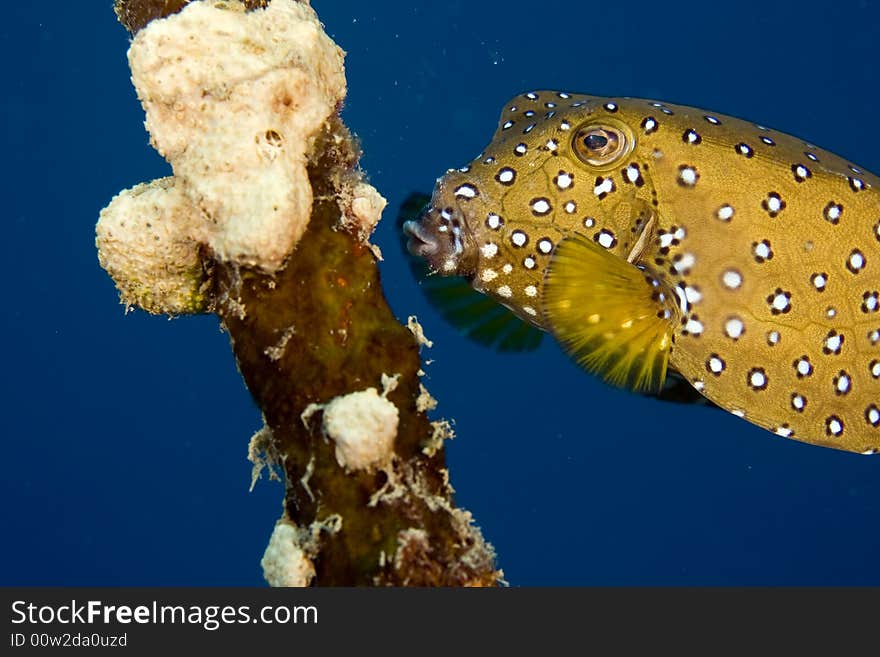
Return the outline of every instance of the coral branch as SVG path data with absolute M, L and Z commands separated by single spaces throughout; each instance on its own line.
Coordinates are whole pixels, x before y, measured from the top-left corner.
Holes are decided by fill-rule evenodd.
M 156 18 L 161 18 L 169 16 L 182 10 L 192 0 L 115 0 L 114 7 L 118 20 L 130 33 L 135 34 Z M 269 4 L 269 0 L 242 0 L 242 4 L 249 10 L 264 8 Z
M 385 203 L 358 171 L 359 148 L 333 107 L 315 130 L 308 121 L 290 120 L 269 141 L 278 143 L 268 169 L 289 158 L 283 172 L 268 177 L 265 189 L 254 176 L 226 194 L 259 194 L 259 204 L 208 197 L 218 188 L 202 179 L 202 166 L 192 166 L 193 143 L 206 150 L 217 142 L 240 143 L 246 154 L 218 156 L 220 162 L 238 162 L 253 156 L 254 140 L 198 131 L 199 116 L 230 111 L 229 100 L 261 93 L 261 74 L 224 88 L 218 109 L 200 101 L 194 119 L 186 115 L 188 98 L 203 98 L 202 92 L 165 98 L 166 89 L 137 85 L 155 144 L 174 165 L 175 178 L 154 183 L 144 200 L 142 187 L 122 194 L 103 212 L 97 230 L 100 260 L 117 283 L 124 302 L 156 312 L 216 311 L 228 331 L 242 376 L 263 413 L 266 426 L 253 438 L 250 451 L 257 477 L 263 465 L 282 467 L 286 478 L 285 509 L 263 559 L 264 573 L 272 585 L 496 585 L 501 581 L 492 550 L 467 512 L 454 506 L 442 445 L 449 424 L 429 421 L 424 411 L 436 404 L 421 385 L 419 349 L 424 340 L 415 321 L 405 328 L 394 318 L 384 298 L 376 265 L 377 249 L 366 241 Z M 277 98 L 290 91 L 291 106 L 313 108 L 305 94 L 333 94 L 331 65 L 305 62 L 301 54 L 284 59 L 311 73 L 313 84 L 273 74 L 271 93 Z M 178 12 L 184 3 L 161 0 L 117 0 L 119 19 L 134 33 L 151 20 Z M 196 136 L 185 140 L 188 160 L 180 160 L 158 125 L 167 113 L 180 125 L 196 126 Z M 291 0 L 246 3 L 255 13 L 276 11 L 284 20 L 318 21 Z M 264 199 L 278 193 L 278 184 L 291 187 L 281 197 L 296 199 L 264 221 L 239 211 L 240 206 L 268 212 Z M 186 73 L 167 75 L 159 64 L 144 66 L 153 79 L 172 86 L 199 68 L 192 62 Z M 285 221 L 307 202 L 307 224 L 294 231 L 277 228 L 277 214 Z M 276 241 L 261 239 L 267 227 L 296 245 L 279 266 Z M 228 13 L 238 3 L 191 2 Z M 316 57 L 335 57 L 331 49 L 302 47 Z M 168 27 L 157 44 L 171 49 L 174 31 Z M 257 145 L 274 125 L 272 115 L 258 131 Z M 307 182 L 286 174 L 303 163 Z M 188 7 L 180 14 L 182 26 L 195 19 Z M 301 161 L 295 153 L 298 143 L 307 145 Z M 280 17 L 272 17 L 272 31 L 282 29 Z M 162 243 L 155 253 L 138 245 Z M 208 214 L 211 229 L 196 223 Z M 229 180 L 229 164 L 219 173 Z M 164 271 L 171 279 L 154 280 Z

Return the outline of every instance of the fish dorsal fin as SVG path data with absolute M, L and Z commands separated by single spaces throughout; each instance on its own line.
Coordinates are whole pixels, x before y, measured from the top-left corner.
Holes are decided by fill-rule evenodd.
M 443 276 L 432 273 L 424 260 L 409 254 L 404 245 L 403 250 L 412 273 L 419 283 L 421 289 L 432 305 L 449 323 L 469 338 L 484 346 L 504 351 L 528 351 L 536 349 L 540 345 L 543 334 L 540 330 L 524 322 L 508 309 L 473 288 L 467 279 L 455 276 Z M 420 193 L 412 193 L 404 201 L 399 212 L 398 229 L 405 221 L 417 218 L 426 204 L 430 201 L 430 197 Z
M 644 392 L 660 392 L 664 384 L 677 314 L 670 294 L 662 281 L 644 270 L 611 253 L 587 238 L 577 234 L 560 242 L 551 261 L 545 278 L 543 308 L 554 335 L 579 365 L 614 385 Z

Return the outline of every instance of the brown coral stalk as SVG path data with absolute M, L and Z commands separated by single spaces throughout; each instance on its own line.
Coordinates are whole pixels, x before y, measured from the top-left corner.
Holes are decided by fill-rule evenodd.
M 228 331 L 242 376 L 264 415 L 266 427 L 258 444 L 286 472 L 286 516 L 304 537 L 300 545 L 314 564 L 318 585 L 496 585 L 500 580 L 491 546 L 484 542 L 469 513 L 454 506 L 442 446 L 437 444 L 438 426 L 426 417 L 420 374 L 419 344 L 412 333 L 395 319 L 383 296 L 374 254 L 365 240 L 341 227 L 341 198 L 360 175 L 356 168 L 359 153 L 356 143 L 337 115 L 333 116 L 314 146 L 308 170 L 315 199 L 309 226 L 284 268 L 271 275 L 224 262 L 212 261 L 208 300 Z M 381 388 L 383 377 L 398 376 L 396 389 L 390 387 L 386 397 L 398 408 L 399 420 L 392 461 L 383 468 L 350 470 L 340 465 L 331 442 L 322 432 L 321 411 L 302 415 L 312 404 L 324 404 L 336 397 L 371 387 Z M 177 11 L 185 3 L 166 0 L 116 0 L 116 11 L 125 25 L 134 32 L 153 18 Z

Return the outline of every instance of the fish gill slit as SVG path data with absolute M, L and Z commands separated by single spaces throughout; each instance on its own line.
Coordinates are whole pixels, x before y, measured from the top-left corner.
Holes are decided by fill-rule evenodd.
M 653 236 L 656 223 L 656 213 L 652 211 L 648 221 L 643 224 L 641 232 L 627 257 L 628 263 L 635 263 L 644 252 L 647 245 Z

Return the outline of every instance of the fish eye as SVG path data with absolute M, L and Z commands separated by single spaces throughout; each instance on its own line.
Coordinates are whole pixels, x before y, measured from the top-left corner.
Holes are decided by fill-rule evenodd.
M 607 146 L 609 140 L 606 134 L 602 134 L 598 131 L 594 131 L 585 136 L 583 139 L 584 144 L 587 149 L 595 152 Z
M 573 140 L 573 149 L 576 154 L 584 163 L 595 166 L 602 166 L 613 162 L 623 155 L 627 149 L 627 141 L 624 133 L 610 126 L 598 125 L 588 125 L 576 131 Z

